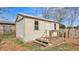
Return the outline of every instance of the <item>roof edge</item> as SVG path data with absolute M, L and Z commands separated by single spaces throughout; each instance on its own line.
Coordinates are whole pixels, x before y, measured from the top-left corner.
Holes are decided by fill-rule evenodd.
M 43 18 L 35 16 L 25 14 L 21 13 L 18 13 L 20 14 L 16 14 L 24 17 L 32 18 L 45 21 L 57 23 L 59 23 L 55 21 L 50 19 Z M 16 20 L 17 20 L 17 19 L 16 18 Z

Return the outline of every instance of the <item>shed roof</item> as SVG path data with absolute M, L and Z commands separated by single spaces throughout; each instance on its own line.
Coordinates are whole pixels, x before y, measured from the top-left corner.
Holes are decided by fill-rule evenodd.
M 51 22 L 57 23 L 59 23 L 55 21 L 50 19 L 43 18 L 35 16 L 25 14 L 21 13 L 19 14 L 18 15 L 29 18 L 38 19 L 39 20 Z

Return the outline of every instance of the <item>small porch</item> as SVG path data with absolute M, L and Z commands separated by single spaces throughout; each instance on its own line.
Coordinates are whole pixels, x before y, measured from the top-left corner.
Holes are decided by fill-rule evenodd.
M 42 46 L 47 47 L 51 45 L 55 46 L 60 44 L 64 42 L 65 35 L 63 31 L 59 30 L 49 30 L 49 36 L 47 36 L 47 31 L 45 31 L 41 37 L 34 40 L 34 43 L 39 44 Z M 61 36 L 60 34 L 61 32 Z M 55 34 L 57 35 L 54 35 Z
M 79 30 L 73 29 L 74 30 L 70 29 L 62 29 L 60 30 L 49 30 L 49 36 L 46 35 L 46 32 L 44 32 L 44 34 L 39 38 L 35 39 L 34 43 L 36 43 L 44 47 L 48 47 L 52 45 L 52 46 L 56 46 L 61 44 L 65 42 L 67 38 L 68 41 L 68 39 L 72 39 L 72 40 L 79 37 L 78 33 L 79 35 Z M 77 31 L 77 32 L 76 33 L 76 31 Z M 73 34 L 73 32 L 74 32 L 74 33 Z M 55 34 L 57 35 L 54 35 Z

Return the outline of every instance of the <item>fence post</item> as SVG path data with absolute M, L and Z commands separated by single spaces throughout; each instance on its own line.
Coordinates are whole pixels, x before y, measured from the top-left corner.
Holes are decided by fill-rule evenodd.
M 57 40 L 59 37 L 59 31 L 57 31 Z
M 67 28 L 65 32 L 66 34 L 66 38 L 68 38 L 68 32 Z
M 52 31 L 50 29 L 49 33 L 49 37 L 50 37 L 49 41 L 51 44 L 52 35 Z

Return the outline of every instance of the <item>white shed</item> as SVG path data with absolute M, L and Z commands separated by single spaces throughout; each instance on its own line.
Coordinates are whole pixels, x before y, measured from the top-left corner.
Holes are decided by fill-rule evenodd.
M 24 40 L 25 41 L 29 41 L 36 40 L 34 39 L 41 37 L 46 31 L 46 35 L 49 36 L 49 30 L 59 30 L 59 24 L 56 22 L 55 21 L 43 18 L 33 16 L 24 14 L 18 14 L 16 20 L 16 37 Z M 58 34 L 55 33 L 54 35 L 56 36 Z

